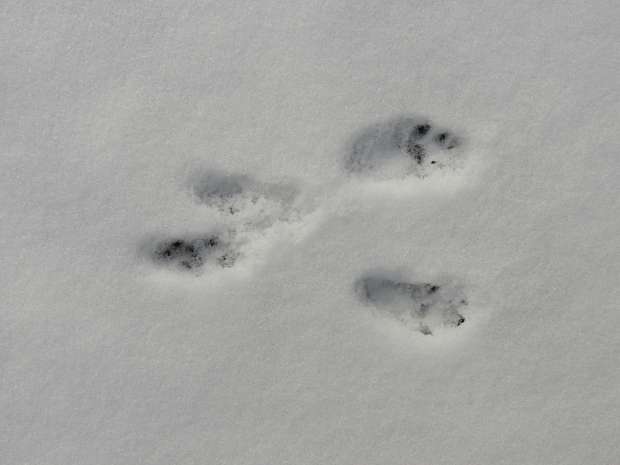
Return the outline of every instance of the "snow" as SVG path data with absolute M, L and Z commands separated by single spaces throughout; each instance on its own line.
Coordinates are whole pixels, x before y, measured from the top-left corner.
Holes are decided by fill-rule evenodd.
M 618 54 L 620 3 L 611 1 L 464 1 L 304 2 L 145 1 L 52 2 L 7 0 L 1 7 L 0 172 L 3 264 L 0 268 L 0 463 L 9 465 L 210 464 L 490 465 L 509 464 L 608 465 L 618 462 L 620 424 L 619 199 L 620 172 Z M 421 117 L 454 134 L 463 142 L 441 167 L 415 167 L 407 157 L 377 175 L 346 170 L 353 140 L 371 126 L 389 132 L 393 119 Z M 364 276 L 398 276 L 398 282 L 439 284 L 466 296 L 463 325 L 448 325 L 428 336 L 359 298 L 354 285 Z M 239 255 L 232 267 L 212 266 L 188 270 L 154 259 L 152 251 L 162 240 L 199 239 L 218 229 Z M 242 180 L 243 195 L 228 190 L 213 204 L 210 177 Z

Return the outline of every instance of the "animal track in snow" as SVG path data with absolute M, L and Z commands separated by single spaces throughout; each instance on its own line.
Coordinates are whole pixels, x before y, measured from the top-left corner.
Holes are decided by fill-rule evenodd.
M 248 176 L 211 171 L 206 174 L 195 175 L 191 183 L 192 195 L 197 202 L 213 211 L 216 215 L 207 221 L 213 224 L 206 227 L 204 231 L 213 231 L 214 224 L 219 232 L 178 236 L 161 240 L 151 240 L 147 246 L 148 254 L 153 262 L 167 269 L 200 275 L 208 271 L 237 266 L 243 260 L 246 265 L 250 265 L 271 248 L 274 242 L 288 236 L 293 238 L 302 235 L 307 229 L 300 222 L 304 219 L 297 204 L 298 190 L 293 184 L 260 182 Z
M 150 244 L 148 253 L 153 261 L 157 264 L 170 269 L 200 274 L 207 268 L 228 268 L 233 266 L 240 255 L 240 251 L 222 233 L 210 233 L 212 234 L 197 235 L 186 237 L 178 237 L 159 241 L 154 244 Z
M 462 308 L 467 305 L 467 301 L 461 290 L 454 286 L 447 284 L 438 284 L 423 282 L 405 282 L 382 274 L 371 274 L 356 280 L 355 289 L 358 296 L 362 301 L 375 307 L 378 313 L 396 319 L 410 329 L 418 331 L 425 335 L 432 335 L 445 328 L 456 328 L 466 322 L 465 317 L 460 313 Z
M 199 202 L 218 211 L 227 223 L 234 224 L 236 228 L 241 228 L 257 230 L 268 228 L 278 221 L 283 222 L 298 220 L 298 211 L 293 207 L 299 191 L 293 184 L 260 182 L 248 176 L 217 172 L 213 171 L 195 179 L 192 185 L 193 194 Z
M 352 140 L 345 162 L 346 171 L 353 174 L 382 179 L 393 179 L 414 176 L 422 178 L 442 169 L 457 167 L 462 156 L 463 139 L 450 130 L 436 127 L 428 118 L 412 116 L 402 116 L 369 126 L 358 133 Z

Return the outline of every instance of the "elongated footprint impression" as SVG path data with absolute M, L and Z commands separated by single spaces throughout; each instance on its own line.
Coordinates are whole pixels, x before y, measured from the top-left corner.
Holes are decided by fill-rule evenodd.
M 278 222 L 294 221 L 297 217 L 294 205 L 298 195 L 298 189 L 293 184 L 260 182 L 248 176 L 213 171 L 196 178 L 192 184 L 192 191 L 198 202 L 219 212 L 227 223 L 236 227 L 253 230 L 260 230 L 268 228 Z
M 345 158 L 345 169 L 348 173 L 379 179 L 397 179 L 412 176 L 423 178 L 443 169 L 455 169 L 463 159 L 463 138 L 449 129 L 437 127 L 428 118 L 415 116 L 401 116 L 363 128 L 353 139 Z
M 408 328 L 426 335 L 432 335 L 443 329 L 456 329 L 467 321 L 460 311 L 467 305 L 467 301 L 461 290 L 451 285 L 425 282 L 406 282 L 383 275 L 377 274 L 371 274 L 358 279 L 355 284 L 355 290 L 358 297 L 361 301 L 374 307 L 378 314 L 397 320 Z

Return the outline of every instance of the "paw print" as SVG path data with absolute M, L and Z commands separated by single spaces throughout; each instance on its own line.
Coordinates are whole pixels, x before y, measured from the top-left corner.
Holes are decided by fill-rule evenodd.
M 387 179 L 400 178 L 410 176 L 425 177 L 438 170 L 457 166 L 460 155 L 458 150 L 462 145 L 462 138 L 450 130 L 436 127 L 428 118 L 414 117 L 400 117 L 376 124 L 364 129 L 353 140 L 345 162 L 346 172 L 371 177 Z
M 383 275 L 373 274 L 359 279 L 355 285 L 356 293 L 362 301 L 375 307 L 378 313 L 388 316 L 397 320 L 407 327 L 420 332 L 425 335 L 432 335 L 438 331 L 447 328 L 457 328 L 466 322 L 465 318 L 461 313 L 461 309 L 467 305 L 467 300 L 460 290 L 453 286 L 422 282 L 406 282 Z
M 175 269 L 182 271 L 190 271 L 198 274 L 202 272 L 204 267 L 209 266 L 217 266 L 223 268 L 227 268 L 233 266 L 238 256 L 238 252 L 232 248 L 230 242 L 224 240 L 223 236 L 218 234 L 211 234 L 201 237 L 177 238 L 162 241 L 156 244 L 151 253 L 152 260 L 157 263 L 168 268 Z
M 234 224 L 234 229 L 259 230 L 267 228 L 279 221 L 285 222 L 294 220 L 297 213 L 293 207 L 298 194 L 296 187 L 290 184 L 260 182 L 248 176 L 218 172 L 213 171 L 203 175 L 195 179 L 191 187 L 194 197 L 199 203 L 220 213 L 227 224 Z

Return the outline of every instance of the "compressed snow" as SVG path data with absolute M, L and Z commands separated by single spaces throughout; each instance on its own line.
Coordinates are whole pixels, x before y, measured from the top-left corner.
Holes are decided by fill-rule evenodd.
M 618 464 L 620 423 L 619 198 L 620 171 L 619 2 L 603 1 L 283 2 L 9 1 L 2 5 L 0 170 L 3 265 L 0 269 L 0 463 L 13 465 L 130 464 L 571 465 Z M 359 289 L 371 282 L 374 300 Z

